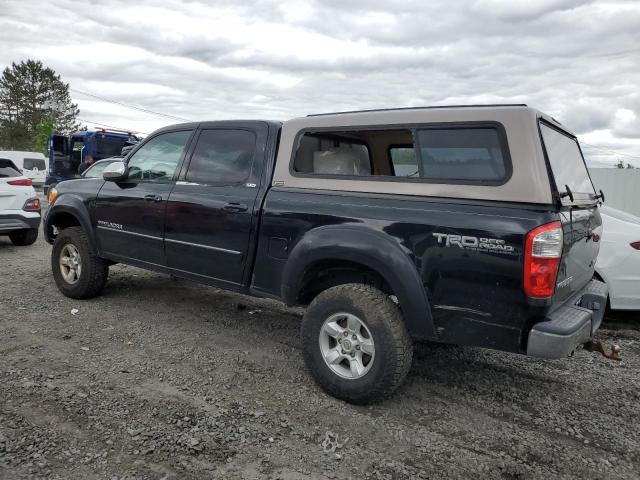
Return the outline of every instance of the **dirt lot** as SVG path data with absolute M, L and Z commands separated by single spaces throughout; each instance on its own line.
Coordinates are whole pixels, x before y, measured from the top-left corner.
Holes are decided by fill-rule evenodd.
M 40 239 L 33 247 L 16 248 L 0 236 L 0 478 L 123 479 L 185 479 L 198 478 L 259 479 L 351 478 L 364 479 L 444 478 L 640 478 L 640 319 L 628 314 L 623 322 L 605 325 L 599 338 L 622 346 L 623 361 L 615 362 L 582 350 L 564 361 L 542 361 L 479 349 L 433 346 L 421 349 L 404 387 L 389 401 L 370 407 L 355 407 L 322 394 L 304 369 L 298 334 L 300 313 L 270 301 L 256 300 L 129 267 L 113 266 L 104 296 L 90 301 L 74 301 L 60 295 L 51 278 L 49 264 L 50 247 Z M 341 447 L 325 454 L 322 444 L 328 432 L 335 434 Z

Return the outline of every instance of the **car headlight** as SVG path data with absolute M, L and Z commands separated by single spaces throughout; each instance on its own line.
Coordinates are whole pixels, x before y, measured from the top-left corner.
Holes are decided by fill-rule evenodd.
M 53 204 L 56 199 L 58 195 L 58 191 L 54 188 L 52 188 L 49 193 L 48 200 L 48 204 L 51 205 Z

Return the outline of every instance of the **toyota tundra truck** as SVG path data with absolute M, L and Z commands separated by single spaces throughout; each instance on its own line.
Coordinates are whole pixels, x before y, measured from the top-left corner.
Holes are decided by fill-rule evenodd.
M 549 359 L 563 358 L 591 339 L 601 322 L 608 294 L 605 284 L 592 278 L 602 232 L 599 208 L 604 194 L 595 192 L 576 136 L 551 117 L 524 105 L 494 105 L 397 109 L 320 114 L 284 121 L 219 121 L 180 124 L 159 129 L 134 148 L 123 160 L 108 165 L 101 178 L 64 181 L 51 190 L 44 228 L 47 241 L 52 244 L 51 266 L 55 282 L 63 295 L 80 300 L 96 296 L 104 289 L 110 265 L 123 263 L 258 297 L 266 297 L 306 308 L 300 327 L 305 363 L 318 384 L 330 394 L 353 403 L 371 403 L 390 395 L 403 381 L 411 365 L 414 343 L 426 341 L 475 346 Z

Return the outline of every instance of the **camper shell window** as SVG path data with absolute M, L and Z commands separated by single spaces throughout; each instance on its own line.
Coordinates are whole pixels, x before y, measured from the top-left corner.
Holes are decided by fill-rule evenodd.
M 406 128 L 370 128 L 366 127 L 343 130 L 304 131 L 298 134 L 291 171 L 294 176 L 312 176 L 355 179 L 377 177 L 381 180 L 414 181 L 437 183 L 495 185 L 504 184 L 510 177 L 512 168 L 504 131 L 498 124 L 479 125 L 419 125 Z

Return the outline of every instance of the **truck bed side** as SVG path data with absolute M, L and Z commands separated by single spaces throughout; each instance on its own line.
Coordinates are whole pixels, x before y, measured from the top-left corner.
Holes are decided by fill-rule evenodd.
M 333 228 L 333 240 L 336 247 L 350 238 L 349 228 L 373 233 L 389 240 L 389 249 L 395 249 L 409 260 L 417 272 L 428 299 L 438 340 L 515 351 L 521 351 L 522 340 L 533 318 L 542 319 L 548 307 L 531 305 L 522 291 L 523 250 L 525 234 L 540 224 L 559 219 L 550 208 L 529 205 L 463 201 L 446 199 L 273 188 L 267 194 L 262 217 L 252 288 L 256 293 L 279 298 L 286 296 L 280 288 L 293 280 L 285 277 L 289 261 L 306 262 L 295 255 L 296 247 L 307 237 L 319 229 Z M 297 292 L 295 300 L 283 298 L 290 303 L 305 304 L 304 285 L 288 285 Z M 304 265 L 304 272 L 322 277 L 313 264 Z M 340 266 L 328 257 L 323 263 L 334 270 Z M 311 279 L 303 277 L 292 281 L 305 283 Z M 354 267 L 348 262 L 343 262 L 343 269 Z M 403 293 L 392 291 L 398 297 Z

